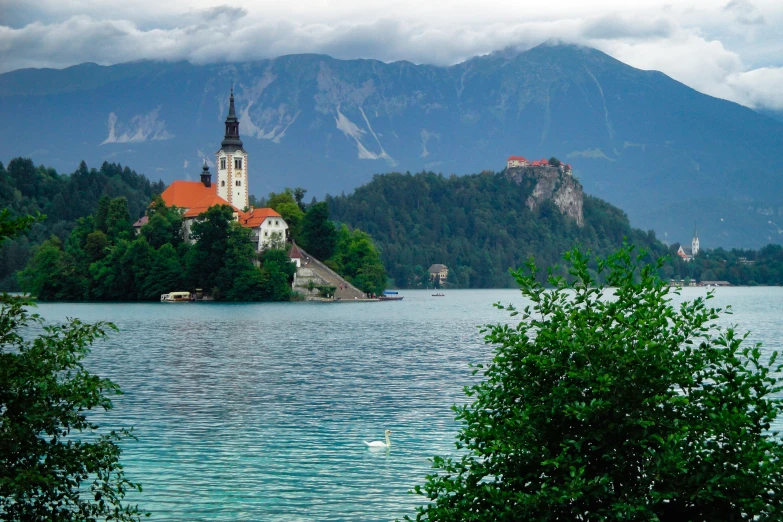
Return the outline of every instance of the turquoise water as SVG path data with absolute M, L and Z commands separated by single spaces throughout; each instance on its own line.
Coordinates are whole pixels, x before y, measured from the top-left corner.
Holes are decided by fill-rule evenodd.
M 103 427 L 133 427 L 139 441 L 125 443 L 122 461 L 130 478 L 142 482 L 145 491 L 130 498 L 152 513 L 153 520 L 252 520 L 275 521 L 317 520 L 388 521 L 412 513 L 422 499 L 407 492 L 430 472 L 429 456 L 454 454 L 453 438 L 458 429 L 449 406 L 464 399 L 462 387 L 474 381 L 468 363 L 485 361 L 491 353 L 475 326 L 508 318 L 490 305 L 496 301 L 522 303 L 518 290 L 446 290 L 446 297 L 432 297 L 430 291 L 405 291 L 403 302 L 367 303 L 201 304 L 40 304 L 38 312 L 52 322 L 75 316 L 85 321 L 110 320 L 121 330 L 95 348 L 88 362 L 92 370 L 119 383 L 126 394 L 115 400 L 115 409 L 98 420 Z M 783 288 L 719 288 L 714 305 L 733 305 L 735 313 L 722 321 L 752 331 L 751 340 L 764 342 L 766 349 L 783 349 Z M 382 440 L 384 429 L 392 429 L 390 452 L 369 452 L 362 441 Z M 682 296 L 689 299 L 707 293 L 701 288 L 686 289 Z

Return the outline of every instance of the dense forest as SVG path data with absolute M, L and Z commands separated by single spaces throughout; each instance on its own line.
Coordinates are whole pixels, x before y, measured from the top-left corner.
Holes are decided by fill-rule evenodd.
M 18 275 L 20 287 L 41 300 L 108 301 L 157 300 L 161 294 L 184 289 L 202 289 L 216 299 L 233 301 L 288 300 L 291 296 L 290 280 L 295 270 L 284 249 L 271 249 L 264 252 L 257 267 L 253 262 L 256 256 L 249 230 L 235 222 L 231 206 L 213 206 L 192 225 L 193 244 L 183 239 L 181 210 L 167 206 L 157 197 L 148 210 L 149 220 L 136 236 L 125 197 L 111 199 L 105 196 L 99 200 L 96 213 L 80 220 L 64 244 L 56 235 L 43 242 L 35 251 L 27 266 Z
M 182 234 L 182 209 L 170 208 L 157 196 L 166 188 L 162 182 L 153 183 L 126 167 L 105 162 L 100 170 L 88 169 L 84 162 L 72 175 L 60 175 L 55 170 L 33 164 L 30 160 L 20 158 L 10 161 L 7 170 L 0 163 L 0 204 L 9 217 L 38 216 L 27 236 L 5 240 L 0 253 L 2 290 L 22 289 L 43 300 L 153 300 L 170 291 L 201 288 L 216 299 L 237 301 L 286 300 L 291 298 L 291 279 L 295 270 L 288 258 L 285 243 L 258 255 L 250 239 L 250 231 L 233 221 L 231 207 L 214 207 L 202 215 L 192 228 L 193 242 L 185 241 Z M 291 237 L 366 293 L 379 293 L 385 288 L 387 277 L 372 239 L 360 230 L 334 226 L 325 203 L 303 204 L 304 189 L 287 190 L 258 201 L 278 211 L 290 225 Z M 150 219 L 137 235 L 131 224 L 146 213 Z
M 46 218 L 35 223 L 25 235 L 6 240 L 0 246 L 0 290 L 18 290 L 14 273 L 24 267 L 34 247 L 53 235 L 64 243 L 76 225 L 76 221 L 95 212 L 101 197 L 125 197 L 130 215 L 134 220 L 141 216 L 155 194 L 159 194 L 166 188 L 163 182 L 153 182 L 125 166 L 106 162 L 98 169 L 89 169 L 83 161 L 71 175 L 59 174 L 53 169 L 41 165 L 36 167 L 30 159 L 17 158 L 10 161 L 6 167 L 0 162 L 0 208 L 8 209 L 12 217 L 45 214 Z
M 54 235 L 35 249 L 30 260 L 17 277 L 21 288 L 41 300 L 108 301 L 157 300 L 162 294 L 177 290 L 201 290 L 217 301 L 285 301 L 293 298 L 291 284 L 296 268 L 288 257 L 286 244 L 282 241 L 260 253 L 256 252 L 250 229 L 241 226 L 234 218 L 234 211 L 229 205 L 213 206 L 191 224 L 191 242 L 184 239 L 182 209 L 167 206 L 158 196 L 146 210 L 149 220 L 135 233 L 125 197 L 111 199 L 103 195 L 94 215 L 78 219 L 75 227 L 65 243 Z M 326 203 L 315 203 L 305 211 L 298 209 L 301 219 L 295 231 L 302 243 L 367 293 L 380 293 L 387 279 L 377 252 L 367 234 L 357 230 L 351 232 L 344 226 L 338 231 L 329 219 Z M 279 202 L 287 199 L 272 194 Z
M 289 189 L 250 201 L 256 206 L 269 206 L 279 212 L 290 226 L 291 238 L 365 292 L 379 293 L 388 283 L 402 288 L 431 285 L 427 268 L 434 263 L 444 263 L 450 268 L 448 285 L 467 288 L 510 287 L 514 284 L 507 270 L 533 257 L 540 267 L 558 264 L 562 253 L 577 243 L 601 256 L 612 252 L 625 240 L 648 250 L 653 257 L 670 256 L 660 275 L 674 280 L 724 280 L 734 284 L 783 285 L 783 248 L 774 244 L 757 251 L 715 249 L 703 251 L 689 264 L 676 257 L 677 244 L 668 247 L 658 241 L 653 233 L 632 228 L 624 212 L 597 198 L 584 195 L 584 227 L 579 227 L 548 201 L 532 212 L 523 204 L 533 187 L 508 181 L 504 173 L 484 172 L 475 175 L 446 177 L 431 172 L 379 175 L 349 195 L 327 196 L 325 202 L 304 204 L 305 188 Z M 17 281 L 24 281 L 27 289 L 36 288 L 33 265 L 41 260 L 42 253 L 19 279 L 14 274 L 25 267 L 36 250 L 53 255 L 76 273 L 123 283 L 80 282 L 75 288 L 55 290 L 48 298 L 119 299 L 153 299 L 162 287 L 171 292 L 173 284 L 204 286 L 188 267 L 189 246 L 164 231 L 165 227 L 146 227 L 141 237 L 132 237 L 129 226 L 166 187 L 162 182 L 154 182 L 126 167 L 105 162 L 100 169 L 88 169 L 84 162 L 69 176 L 19 157 L 4 167 L 0 163 L 0 208 L 9 210 L 11 217 L 43 214 L 47 217 L 34 223 L 28 235 L 5 241 L 0 249 L 0 290 L 18 290 Z M 120 263 L 126 249 L 148 250 L 141 241 L 157 253 L 167 243 L 171 244 L 162 251 L 169 258 L 176 256 L 181 278 L 159 285 L 113 277 L 107 263 Z M 112 204 L 115 218 L 122 232 L 110 231 L 102 216 Z M 239 299 L 240 293 L 225 282 L 217 287 L 223 299 Z M 281 299 L 284 295 L 258 289 L 253 299 Z M 159 212 L 167 220 L 176 220 L 169 210 Z M 105 275 L 93 263 L 104 264 Z M 85 243 L 91 233 L 93 243 Z
M 448 284 L 459 287 L 470 288 L 513 287 L 514 283 L 508 272 L 509 267 L 518 267 L 531 257 L 543 268 L 560 263 L 562 253 L 577 243 L 601 256 L 611 253 L 625 240 L 649 251 L 652 257 L 669 256 L 660 274 L 665 279 L 726 280 L 734 284 L 783 284 L 783 253 L 780 246 L 770 246 L 758 251 L 702 251 L 692 263 L 686 263 L 676 255 L 678 245 L 668 247 L 656 239 L 654 232 L 634 229 L 623 211 L 602 200 L 588 195 L 584 197 L 584 226 L 580 227 L 572 220 L 564 216 L 552 202 L 546 202 L 533 212 L 524 204 L 533 187 L 508 181 L 504 171 L 497 173 L 486 171 L 476 175 L 447 177 L 431 172 L 376 175 L 372 181 L 347 195 L 326 198 L 333 219 L 367 231 L 373 237 L 381 252 L 381 257 L 395 285 L 401 287 L 415 287 L 429 284 L 428 266 L 437 262 L 449 266 Z

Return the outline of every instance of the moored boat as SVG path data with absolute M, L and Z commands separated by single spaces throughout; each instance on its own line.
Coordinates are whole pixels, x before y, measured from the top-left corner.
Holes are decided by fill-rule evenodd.
M 399 296 L 397 291 L 384 291 L 383 294 L 378 297 L 379 300 L 384 301 L 399 301 L 403 300 L 403 296 Z
M 191 302 L 191 296 L 190 292 L 171 292 L 167 294 L 162 294 L 160 300 L 162 302 Z
M 442 297 L 446 295 L 443 293 L 435 293 L 437 294 L 432 294 L 433 297 Z

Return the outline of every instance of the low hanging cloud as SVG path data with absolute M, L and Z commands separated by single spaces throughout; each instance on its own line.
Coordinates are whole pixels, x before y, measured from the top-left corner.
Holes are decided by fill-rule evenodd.
M 66 3 L 54 0 L 39 0 L 39 10 L 50 15 L 15 27 L 0 25 L 0 73 L 24 67 L 63 67 L 89 61 L 105 65 L 141 59 L 186 60 L 196 64 L 250 61 L 298 53 L 324 53 L 341 59 L 372 58 L 388 62 L 400 60 L 449 66 L 474 56 L 510 47 L 525 50 L 551 38 L 597 48 L 637 68 L 659 70 L 700 91 L 754 107 L 778 109 L 783 106 L 783 96 L 775 88 L 783 63 L 764 63 L 750 68 L 745 63 L 754 63 L 724 45 L 724 41 L 747 41 L 744 51 L 772 57 L 782 55 L 771 20 L 783 20 L 783 5 L 765 0 L 732 0 L 724 4 L 695 0 L 681 7 L 676 3 L 663 7 L 658 3 L 644 0 L 621 10 L 607 0 L 569 6 L 545 5 L 534 11 L 491 0 L 479 11 L 468 0 L 457 0 L 453 10 L 434 3 L 399 4 L 385 0 L 370 8 L 363 2 L 349 0 L 328 8 L 305 0 L 292 4 L 240 7 L 221 5 L 195 10 L 182 0 L 174 0 L 160 5 L 150 0 L 140 0 L 145 9 L 120 1 Z M 122 130 L 118 128 L 106 140 L 165 139 L 165 131 L 139 134 L 132 121 Z
M 165 121 L 159 119 L 160 106 L 151 111 L 145 114 L 140 114 L 133 116 L 127 124 L 121 123 L 115 113 L 111 112 L 108 117 L 108 136 L 100 145 L 115 143 L 125 143 L 144 142 L 148 140 L 166 140 L 175 137 L 171 133 L 166 130 Z

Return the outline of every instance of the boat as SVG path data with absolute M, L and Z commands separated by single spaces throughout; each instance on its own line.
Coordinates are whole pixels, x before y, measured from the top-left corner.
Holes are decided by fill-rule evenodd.
M 403 300 L 403 296 L 399 296 L 397 291 L 385 291 L 377 298 L 381 301 L 399 301 Z
M 443 293 L 435 293 L 437 294 L 432 294 L 433 297 L 442 297 L 446 295 Z
M 191 296 L 190 292 L 172 292 L 167 294 L 161 294 L 160 301 L 163 302 L 191 302 Z

